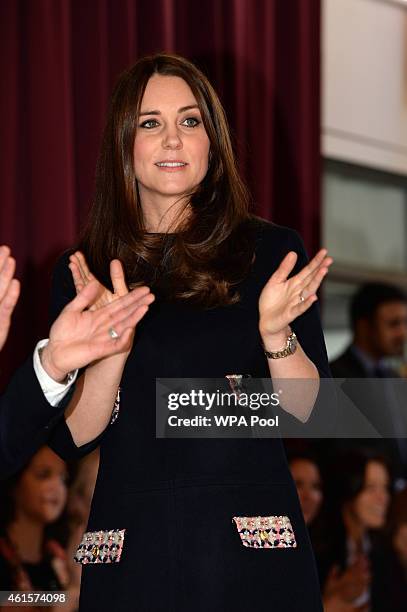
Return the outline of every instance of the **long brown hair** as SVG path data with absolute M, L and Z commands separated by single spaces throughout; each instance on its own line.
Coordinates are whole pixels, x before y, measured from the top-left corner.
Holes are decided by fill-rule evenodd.
M 147 283 L 155 293 L 164 295 L 169 299 L 180 299 L 206 307 L 233 304 L 240 298 L 234 287 L 246 276 L 254 256 L 254 245 L 248 192 L 238 172 L 225 113 L 217 94 L 203 73 L 185 58 L 172 54 L 161 53 L 142 58 L 120 76 L 113 93 L 97 166 L 95 199 L 78 248 L 84 251 L 90 267 L 99 280 L 109 286 L 109 262 L 116 257 L 122 261 L 130 287 Z M 207 175 L 187 198 L 188 213 L 185 221 L 178 223 L 175 233 L 149 234 L 145 231 L 143 216 L 134 169 L 133 149 L 141 103 L 148 80 L 155 74 L 181 77 L 189 86 L 196 99 L 210 143 L 210 153 Z

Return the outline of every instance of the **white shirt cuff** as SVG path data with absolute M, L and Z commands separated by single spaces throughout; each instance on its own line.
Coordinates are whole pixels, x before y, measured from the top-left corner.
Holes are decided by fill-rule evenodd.
M 34 370 L 41 388 L 48 402 L 53 406 L 57 406 L 65 396 L 76 379 L 77 378 L 78 370 L 75 371 L 68 374 L 68 378 L 66 383 L 60 383 L 52 379 L 45 370 L 42 365 L 39 354 L 39 350 L 48 344 L 49 340 L 45 339 L 38 342 L 35 348 L 33 356 L 33 364 Z

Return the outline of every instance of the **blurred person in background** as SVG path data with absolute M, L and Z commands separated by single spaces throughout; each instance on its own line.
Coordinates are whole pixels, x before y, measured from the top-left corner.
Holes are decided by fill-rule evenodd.
M 382 601 L 383 609 L 387 608 L 393 612 L 405 612 L 407 609 L 407 488 L 395 495 L 390 508 L 387 534 L 386 545 L 381 556 L 381 578 L 379 586 L 381 590 L 379 595 Z
M 99 466 L 99 450 L 98 448 L 78 462 L 76 474 L 69 488 L 67 506 L 67 516 L 69 527 L 69 538 L 67 546 L 67 556 L 72 583 L 79 589 L 81 580 L 82 565 L 74 562 L 75 553 L 80 542 L 83 533 L 86 529 L 95 485 Z
M 0 477 L 6 477 L 25 463 L 46 440 L 52 425 L 63 416 L 64 400 L 76 378 L 77 370 L 96 360 L 122 351 L 128 344 L 135 325 L 145 312 L 143 287 L 97 311 L 88 308 L 97 297 L 102 286 L 95 280 L 82 290 L 76 298 L 69 303 L 51 327 L 49 340 L 43 340 L 38 343 L 33 355 L 23 366 L 18 369 L 5 393 L 0 399 Z M 20 286 L 18 280 L 14 278 L 15 262 L 8 247 L 0 246 L 0 352 L 6 341 L 10 326 L 11 316 L 19 295 Z M 113 326 L 121 337 L 112 337 L 109 331 Z M 118 262 L 111 262 L 112 275 L 116 274 Z
M 360 287 L 351 300 L 350 311 L 351 324 L 353 335 L 352 342 L 340 356 L 330 363 L 331 370 L 334 376 L 339 378 L 388 377 L 399 377 L 398 372 L 390 368 L 383 362 L 384 358 L 393 357 L 402 357 L 407 337 L 407 296 L 404 291 L 397 287 L 381 283 L 369 283 Z
M 320 530 L 312 536 L 324 598 L 340 593 L 343 601 L 352 609 L 373 612 L 383 612 L 381 596 L 381 556 L 383 548 L 383 533 L 391 497 L 390 492 L 391 475 L 386 458 L 361 451 L 351 451 L 338 457 L 326 483 L 326 508 Z
M 72 525 L 77 525 L 86 526 L 89 514 L 92 497 L 97 476 L 99 463 L 99 449 L 97 448 L 78 463 L 76 474 L 70 487 L 68 495 L 67 512 Z
M 407 335 L 407 294 L 398 287 L 382 283 L 367 283 L 358 289 L 351 300 L 350 309 L 350 319 L 353 335 L 352 342 L 341 355 L 330 363 L 332 373 L 335 378 L 345 378 L 342 389 L 383 439 L 356 439 L 338 440 L 327 448 L 328 453 L 334 449 L 368 448 L 389 457 L 396 480 L 396 488 L 401 489 L 407 484 L 407 421 L 403 415 L 405 398 L 398 398 L 395 385 L 385 379 L 398 378 L 401 374 L 386 363 L 387 358 L 402 358 Z M 366 383 L 350 380 L 355 379 L 378 379 Z
M 64 608 L 65 612 L 72 612 L 77 609 L 79 590 L 72 582 L 65 550 L 58 541 L 47 534 L 48 528 L 60 518 L 66 506 L 68 473 L 66 463 L 49 448 L 45 446 L 38 450 L 27 465 L 11 478 L 3 483 L 4 493 L 1 505 L 0 554 L 0 590 L 17 590 L 28 591 L 39 590 L 50 591 L 63 590 L 68 591 L 68 601 Z M 39 609 L 35 605 L 30 609 Z M 6 605 L 2 609 L 8 609 Z
M 304 518 L 310 533 L 311 543 L 321 529 L 318 520 L 324 500 L 323 485 L 321 473 L 317 460 L 310 452 L 304 451 L 300 453 L 291 455 L 289 462 L 290 469 L 297 489 Z M 348 584 L 352 579 L 352 568 L 346 569 L 340 577 L 336 567 L 327 577 L 322 594 L 323 600 L 324 612 L 350 612 L 358 609 L 348 600 Z
M 305 522 L 309 529 L 318 515 L 323 501 L 323 495 L 321 473 L 316 458 L 305 452 L 301 454 L 294 455 L 289 458 L 289 465 L 297 490 Z

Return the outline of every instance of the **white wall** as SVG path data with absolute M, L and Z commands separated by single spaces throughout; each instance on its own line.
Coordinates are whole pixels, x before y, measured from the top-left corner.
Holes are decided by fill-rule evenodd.
M 322 37 L 322 149 L 324 156 L 356 163 L 407 175 L 407 2 L 391 0 L 323 0 Z

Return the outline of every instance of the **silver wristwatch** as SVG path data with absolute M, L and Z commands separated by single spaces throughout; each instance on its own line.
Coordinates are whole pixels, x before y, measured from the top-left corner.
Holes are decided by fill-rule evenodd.
M 263 346 L 265 355 L 270 359 L 277 359 L 286 357 L 295 353 L 298 344 L 298 340 L 296 335 L 293 331 L 287 338 L 286 345 L 282 350 L 278 351 L 272 351 L 274 352 L 267 351 Z

